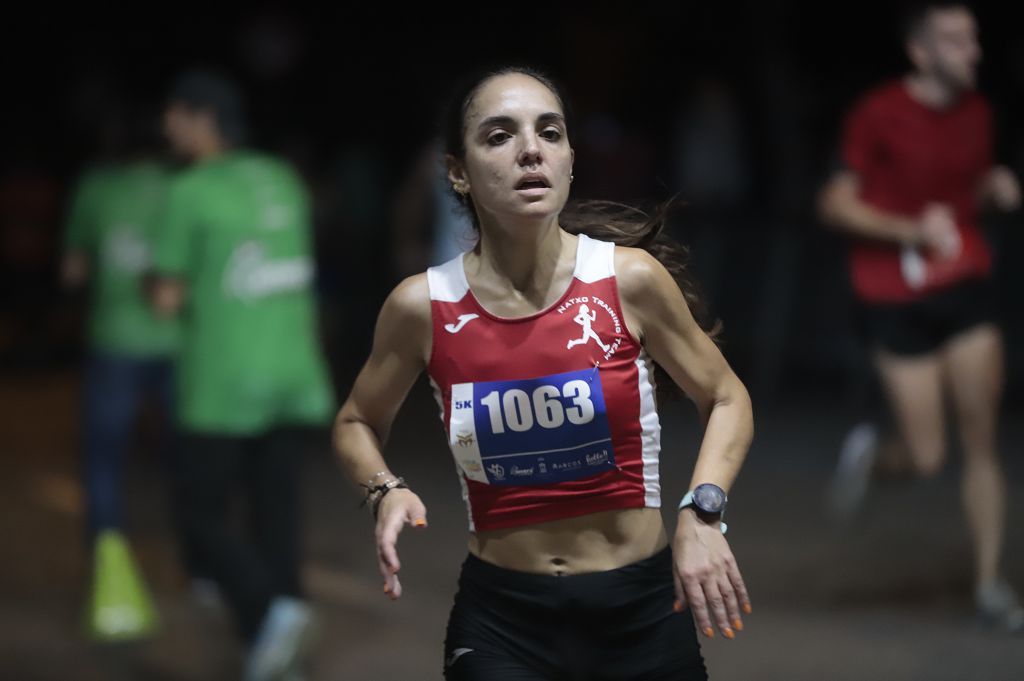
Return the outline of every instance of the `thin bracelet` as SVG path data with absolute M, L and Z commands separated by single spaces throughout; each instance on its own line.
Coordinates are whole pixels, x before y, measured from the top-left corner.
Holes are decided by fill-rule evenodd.
M 399 476 L 376 486 L 362 485 L 368 490 L 361 506 L 369 506 L 370 510 L 374 512 L 376 518 L 376 508 L 379 504 L 380 499 L 392 489 L 396 488 L 407 487 L 403 478 Z
M 395 484 L 388 485 L 385 489 L 381 490 L 377 496 L 370 502 L 370 509 L 375 520 L 377 520 L 379 508 L 385 496 L 394 489 L 409 489 L 409 486 L 400 479 L 392 481 Z

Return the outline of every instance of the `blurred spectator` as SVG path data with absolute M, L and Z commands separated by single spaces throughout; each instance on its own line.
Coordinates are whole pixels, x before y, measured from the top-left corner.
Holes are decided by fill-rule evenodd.
M 83 390 L 83 469 L 89 536 L 93 546 L 93 578 L 88 621 L 92 635 L 101 639 L 124 639 L 148 634 L 156 623 L 122 535 L 125 524 L 122 496 L 122 474 L 139 413 L 148 396 L 167 425 L 173 400 L 172 357 L 177 348 L 179 329 L 175 320 L 157 319 L 147 304 L 143 290 L 143 276 L 151 264 L 151 247 L 159 227 L 159 217 L 170 175 L 155 153 L 158 141 L 156 119 L 125 103 L 110 106 L 102 128 L 101 160 L 82 176 L 72 202 L 65 237 L 61 275 L 64 286 L 74 290 L 90 284 L 88 353 Z
M 327 424 L 333 411 L 333 400 L 316 330 L 310 209 L 306 189 L 291 168 L 275 158 L 243 149 L 245 122 L 241 95 L 232 81 L 212 72 L 191 72 L 179 78 L 170 95 L 164 122 L 173 150 L 192 164 L 172 182 L 160 240 L 156 249 L 153 301 L 160 314 L 181 314 L 183 334 L 177 369 L 180 390 L 177 417 L 182 432 L 177 485 L 186 531 L 226 597 L 248 649 L 245 665 L 245 679 L 277 679 L 298 671 L 312 624 L 312 610 L 303 598 L 299 577 L 300 550 L 297 478 L 301 456 L 297 426 Z M 241 490 L 250 521 L 250 533 L 239 532 L 228 521 L 229 499 Z

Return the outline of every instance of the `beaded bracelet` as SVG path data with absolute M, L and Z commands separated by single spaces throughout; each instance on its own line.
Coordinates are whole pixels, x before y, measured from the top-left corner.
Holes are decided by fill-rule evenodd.
M 409 488 L 402 477 L 397 477 L 375 486 L 363 485 L 367 490 L 366 497 L 363 502 L 363 505 L 368 505 L 373 516 L 376 520 L 381 500 L 393 489 L 407 489 Z

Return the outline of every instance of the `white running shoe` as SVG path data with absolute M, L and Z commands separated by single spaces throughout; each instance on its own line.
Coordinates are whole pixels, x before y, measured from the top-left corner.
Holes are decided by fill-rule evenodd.
M 1021 605 L 1014 590 L 1005 580 L 999 579 L 992 583 L 978 588 L 976 592 L 976 604 L 979 616 L 984 624 L 1011 633 L 1024 633 L 1024 609 Z
M 246 681 L 284 681 L 288 679 L 301 678 L 301 668 L 312 641 L 314 626 L 314 619 L 311 607 L 303 601 L 293 597 L 277 597 L 271 602 L 256 639 L 248 655 L 244 677 Z
M 861 507 L 878 453 L 879 434 L 877 429 L 872 423 L 864 422 L 851 429 L 843 441 L 837 466 L 829 485 L 827 500 L 828 508 L 832 516 L 839 520 L 846 520 L 852 517 Z

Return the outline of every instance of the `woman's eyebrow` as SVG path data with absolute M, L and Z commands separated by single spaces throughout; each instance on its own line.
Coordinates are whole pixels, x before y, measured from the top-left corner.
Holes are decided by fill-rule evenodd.
M 562 114 L 555 112 L 548 112 L 538 117 L 538 122 L 542 123 L 555 122 L 564 122 L 565 118 Z
M 489 117 L 485 119 L 478 125 L 478 130 L 492 126 L 511 127 L 516 127 L 516 123 L 515 119 L 509 116 L 501 115 Z M 563 122 L 565 117 L 561 114 L 556 112 L 548 112 L 538 116 L 538 123 L 546 123 L 554 121 Z
M 515 119 L 509 116 L 500 115 L 498 116 L 492 116 L 485 119 L 478 125 L 478 129 L 481 129 L 492 126 L 511 127 L 515 127 L 516 123 Z

